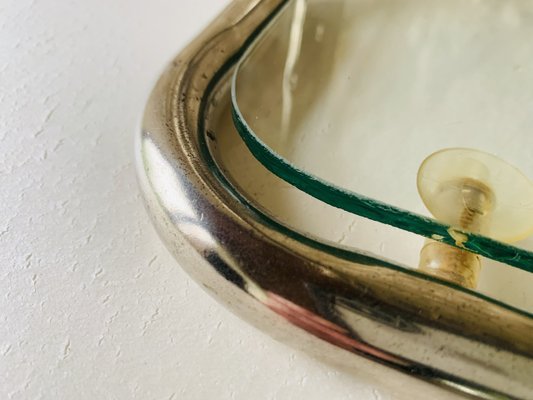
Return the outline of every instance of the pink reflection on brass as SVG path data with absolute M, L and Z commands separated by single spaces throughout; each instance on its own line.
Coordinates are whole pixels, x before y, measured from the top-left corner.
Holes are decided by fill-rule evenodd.
M 378 358 L 382 360 L 398 363 L 400 359 L 378 350 L 353 338 L 347 329 L 333 323 L 294 303 L 272 292 L 266 292 L 265 304 L 271 309 L 295 325 L 330 343 L 350 351 L 359 351 Z

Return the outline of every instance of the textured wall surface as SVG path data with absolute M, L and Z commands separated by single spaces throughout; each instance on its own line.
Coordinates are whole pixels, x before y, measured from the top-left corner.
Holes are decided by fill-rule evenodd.
M 0 5 L 0 399 L 381 399 L 387 396 L 356 377 L 337 372 L 274 341 L 237 319 L 201 291 L 180 269 L 160 243 L 145 214 L 134 177 L 132 138 L 148 94 L 164 64 L 199 31 L 224 5 L 218 0 L 90 1 L 4 0 Z

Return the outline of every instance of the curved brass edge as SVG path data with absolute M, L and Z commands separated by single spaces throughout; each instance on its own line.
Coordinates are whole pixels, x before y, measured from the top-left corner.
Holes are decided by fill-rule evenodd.
M 306 350 L 312 355 L 349 369 L 360 365 L 408 396 L 449 398 L 449 394 L 411 377 L 402 378 L 383 364 L 439 385 L 481 398 L 533 398 L 533 344 L 531 319 L 474 294 L 390 266 L 378 259 L 352 253 L 351 257 L 327 251 L 276 228 L 228 189 L 213 171 L 217 167 L 202 155 L 199 130 L 212 89 L 224 70 L 240 55 L 247 40 L 284 0 L 237 0 L 213 24 L 178 56 L 162 75 L 147 104 L 141 135 L 137 139 L 137 160 L 139 180 L 148 210 L 162 238 L 187 272 L 223 303 L 250 322 L 275 337 Z M 351 353 L 362 355 L 375 362 L 371 363 Z

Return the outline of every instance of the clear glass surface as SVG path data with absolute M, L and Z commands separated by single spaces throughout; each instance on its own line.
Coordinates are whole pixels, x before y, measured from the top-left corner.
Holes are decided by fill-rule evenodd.
M 443 1 L 407 0 L 292 0 L 251 44 L 235 73 L 232 92 L 233 117 L 238 131 L 255 157 L 272 172 L 307 193 L 333 206 L 369 219 L 463 248 L 514 267 L 533 272 L 533 239 L 527 235 L 515 235 L 520 241 L 514 242 L 512 221 L 505 225 L 505 214 L 478 231 L 440 219 L 427 209 L 416 187 L 419 169 L 430 154 L 449 148 L 470 148 L 496 156 L 520 172 L 526 180 L 500 179 L 501 170 L 491 170 L 495 199 L 519 198 L 518 203 L 506 204 L 509 221 L 530 220 L 533 214 L 533 200 L 528 198 L 528 184 L 533 172 L 533 2 L 516 0 L 449 0 Z

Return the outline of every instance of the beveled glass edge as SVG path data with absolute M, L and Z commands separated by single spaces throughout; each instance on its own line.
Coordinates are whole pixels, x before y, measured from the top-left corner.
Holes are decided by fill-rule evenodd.
M 436 220 L 365 196 L 330 183 L 312 174 L 306 172 L 290 162 L 264 143 L 255 133 L 244 117 L 239 107 L 237 96 L 237 83 L 239 70 L 260 38 L 261 33 L 252 41 L 248 41 L 248 46 L 236 67 L 231 81 L 232 117 L 236 128 L 240 136 L 254 157 L 271 172 L 293 186 L 317 199 L 330 205 L 348 212 L 456 247 L 508 265 L 533 274 L 533 252 L 492 239 L 482 235 L 473 233 L 442 223 Z M 465 241 L 458 242 L 456 236 L 467 237 Z M 274 21 L 270 21 L 266 28 Z

